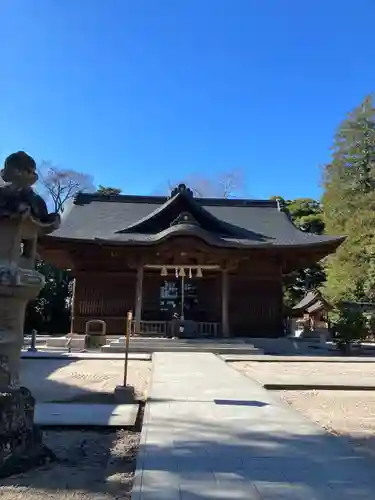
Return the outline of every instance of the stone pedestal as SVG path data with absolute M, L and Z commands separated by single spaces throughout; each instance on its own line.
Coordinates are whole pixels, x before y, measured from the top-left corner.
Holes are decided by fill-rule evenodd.
M 34 192 L 31 186 L 37 179 L 35 160 L 22 152 L 8 156 L 0 175 L 6 183 L 0 187 L 0 366 L 0 477 L 14 474 L 54 458 L 52 453 L 43 446 L 41 432 L 34 425 L 34 410 L 35 402 L 29 390 L 19 386 L 20 355 L 23 343 L 23 330 L 25 310 L 28 301 L 36 297 L 45 284 L 44 276 L 35 270 L 37 242 L 39 234 L 46 234 L 58 227 L 61 218 L 56 214 L 48 214 L 44 200 Z
M 20 473 L 33 467 L 41 465 L 49 461 L 54 461 L 56 458 L 52 451 L 43 445 L 41 432 L 34 424 L 34 413 L 35 401 L 28 389 L 22 387 L 19 389 L 4 393 L 0 393 L 0 478 L 15 474 Z
M 175 319 L 171 321 L 171 325 L 172 337 L 183 338 L 199 338 L 200 336 L 198 332 L 198 326 L 196 322 L 191 320 L 183 320 Z
M 119 404 L 125 404 L 134 403 L 135 395 L 134 387 L 128 385 L 126 386 L 116 386 L 114 393 L 115 401 Z

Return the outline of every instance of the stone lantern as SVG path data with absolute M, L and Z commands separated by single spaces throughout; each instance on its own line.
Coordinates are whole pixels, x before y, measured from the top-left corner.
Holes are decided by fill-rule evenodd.
M 32 190 L 32 186 L 37 180 L 36 165 L 34 160 L 24 152 L 19 152 L 10 155 L 5 161 L 4 167 L 0 173 L 4 182 L 0 187 L 0 478 L 43 462 L 51 453 L 43 446 L 41 433 L 34 425 L 34 411 L 35 401 L 28 389 L 21 387 L 19 381 L 20 355 L 23 344 L 23 333 L 25 310 L 28 301 L 35 298 L 44 285 L 44 277 L 35 268 L 38 235 L 51 233 L 60 225 L 60 218 L 58 214 L 49 214 L 44 200 Z

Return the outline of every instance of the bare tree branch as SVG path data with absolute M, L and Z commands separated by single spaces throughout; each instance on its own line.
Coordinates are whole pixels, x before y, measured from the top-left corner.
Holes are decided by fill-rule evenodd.
M 55 212 L 63 212 L 65 204 L 71 199 L 80 191 L 94 190 L 92 176 L 84 173 L 78 172 L 72 169 L 62 169 L 55 166 L 49 162 L 44 162 L 38 167 L 39 183 L 44 195 L 51 204 Z
M 180 183 L 184 183 L 193 191 L 195 196 L 199 197 L 216 198 L 231 198 L 242 195 L 245 187 L 244 174 L 241 169 L 234 169 L 234 170 L 223 172 L 214 178 L 205 177 L 197 173 L 191 174 L 187 177 L 176 182 L 168 181 L 167 186 L 168 192 L 169 192 Z
M 234 170 L 222 173 L 219 178 L 219 183 L 220 189 L 224 198 L 230 198 L 234 197 L 243 191 L 245 186 L 244 173 L 241 169 L 235 169 Z

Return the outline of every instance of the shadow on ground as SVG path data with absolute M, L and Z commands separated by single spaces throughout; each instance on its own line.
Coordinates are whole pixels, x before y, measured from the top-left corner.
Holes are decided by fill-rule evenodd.
M 217 405 L 230 406 L 235 406 L 256 407 L 261 407 L 268 406 L 268 403 L 262 402 L 263 401 L 249 400 L 238 400 L 218 399 L 214 399 L 214 403 Z
M 286 435 L 282 430 L 270 432 L 255 431 L 247 432 L 235 432 L 230 423 L 207 424 L 190 420 L 185 417 L 177 422 L 163 418 L 161 427 L 153 425 L 152 430 L 156 435 L 168 426 L 181 436 L 190 436 L 190 438 L 151 443 L 141 451 L 146 454 L 145 473 L 152 489 L 152 475 L 155 480 L 167 484 L 177 480 L 190 495 L 186 498 L 199 500 L 208 498 L 205 491 L 189 490 L 191 482 L 211 480 L 219 487 L 225 489 L 231 484 L 234 491 L 240 483 L 253 483 L 261 488 L 282 492 L 283 484 L 292 482 L 297 493 L 298 488 L 309 488 L 319 500 L 329 500 L 328 492 L 338 487 L 353 499 L 373 499 L 365 496 L 369 488 L 374 486 L 373 474 L 374 460 L 353 449 L 354 445 L 360 444 L 360 440 L 349 443 L 346 438 L 327 435 L 322 431 L 312 435 Z M 24 475 L 3 480 L 4 486 L 30 487 L 49 494 L 61 489 L 83 491 L 89 494 L 101 493 L 114 497 L 129 494 L 131 479 L 125 485 L 120 476 L 134 469 L 136 445 L 118 460 L 110 452 L 115 436 L 110 432 L 99 444 L 93 434 L 82 432 L 73 457 L 68 453 L 62 456 L 62 463 L 51 465 Z M 316 479 L 322 485 L 322 479 L 328 490 L 321 491 Z M 233 498 L 229 495 L 223 498 Z
M 283 484 L 290 483 L 294 484 L 296 496 L 287 498 L 300 498 L 299 489 L 307 488 L 312 492 L 311 497 L 321 500 L 331 500 L 329 495 L 336 487 L 354 500 L 372 500 L 375 482 L 373 475 L 375 460 L 362 452 L 363 436 L 356 439 L 327 435 L 322 429 L 313 434 L 288 434 L 277 426 L 270 432 L 262 430 L 262 422 L 255 422 L 253 429 L 241 431 L 227 419 L 215 424 L 189 419 L 189 415 L 182 415 L 177 419 L 162 418 L 148 429 L 156 435 L 141 452 L 145 453 L 145 472 L 151 488 L 153 480 L 166 484 L 178 482 L 186 493 L 180 499 L 199 500 L 207 499 L 207 492 L 202 488 L 207 478 L 222 491 L 230 491 L 227 495 L 219 498 L 239 498 L 231 495 L 241 483 L 254 484 L 263 490 L 266 499 L 267 492 L 275 498 L 278 493 L 283 499 Z M 13 499 L 23 491 L 28 500 L 33 500 L 30 488 L 42 495 L 51 495 L 63 490 L 65 499 L 73 498 L 78 491 L 88 495 L 102 494 L 110 498 L 129 498 L 141 423 L 140 418 L 133 432 L 122 431 L 97 433 L 85 430 L 76 431 L 56 430 L 45 434 L 46 444 L 52 448 L 60 459 L 60 463 L 50 465 L 2 481 L 3 491 L 15 491 Z M 50 393 L 58 393 L 70 385 L 48 379 L 51 368 L 43 362 L 38 377 L 44 377 Z M 268 403 L 255 400 L 237 400 L 215 399 L 213 404 L 262 407 Z M 80 388 L 78 396 L 89 399 L 94 392 Z M 159 441 L 158 436 L 165 436 L 165 427 L 172 429 L 169 441 Z M 201 491 L 191 488 L 192 481 L 201 486 Z M 150 409 L 159 404 L 159 400 L 150 400 Z M 325 485 L 327 489 L 321 490 L 321 484 Z M 371 496 L 367 496 L 368 490 L 372 491 Z M 64 365 L 70 361 L 61 360 Z M 264 428 L 270 428 L 269 421 Z
M 1 480 L 0 496 L 6 494 L 7 500 L 19 499 L 21 494 L 30 500 L 39 499 L 44 493 L 57 493 L 62 490 L 67 492 L 66 500 L 70 491 L 74 499 L 76 491 L 89 492 L 100 491 L 121 493 L 123 499 L 129 498 L 143 417 L 143 406 L 141 405 L 136 424 L 131 429 L 89 428 L 72 429 L 60 427 L 43 431 L 44 442 L 56 455 L 59 461 Z M 53 401 L 91 403 L 113 403 L 113 395 L 69 384 L 68 380 L 55 380 L 51 377 L 56 370 L 69 367 L 73 372 L 76 360 L 65 359 L 59 360 L 32 360 L 21 360 L 21 383 L 30 389 L 37 401 Z M 108 480 L 115 475 L 119 475 L 119 479 Z
M 315 434 L 288 434 L 278 427 L 268 432 L 259 430 L 263 425 L 254 423 L 255 429 L 248 432 L 236 432 L 230 422 L 216 425 L 192 422 L 187 419 L 177 422 L 167 421 L 164 417 L 162 426 L 177 429 L 177 440 L 163 444 L 158 442 L 158 434 L 162 436 L 162 429 L 154 425 L 148 431 L 148 443 L 145 449 L 143 481 L 143 489 L 152 497 L 152 491 L 159 491 L 156 477 L 159 470 L 162 480 L 171 485 L 178 484 L 188 499 L 210 499 L 207 489 L 199 491 L 199 484 L 218 489 L 222 494 L 211 498 L 263 498 L 271 498 L 329 500 L 333 498 L 351 499 L 372 500 L 375 483 L 373 476 L 374 460 L 355 448 L 361 441 L 328 435 L 318 428 Z M 250 492 L 255 487 L 259 496 L 239 496 L 245 490 Z M 292 486 L 292 490 L 285 491 Z
M 45 402 L 71 402 L 94 403 L 114 403 L 113 395 L 115 387 L 123 383 L 123 360 L 86 360 L 63 358 L 65 359 L 21 359 L 21 384 L 29 388 L 38 403 Z M 147 369 L 148 364 L 144 362 L 129 361 L 129 384 L 135 384 L 137 400 L 143 400 L 142 388 L 138 388 L 138 379 L 146 380 L 148 376 Z M 145 370 L 138 367 L 141 363 Z

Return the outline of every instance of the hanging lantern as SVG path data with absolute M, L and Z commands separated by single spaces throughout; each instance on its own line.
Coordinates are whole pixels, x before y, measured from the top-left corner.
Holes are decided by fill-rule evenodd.
M 161 270 L 161 276 L 168 276 L 168 274 L 167 269 L 164 265 Z
M 196 273 L 197 278 L 201 278 L 203 277 L 202 270 L 200 266 L 198 266 L 197 271 L 197 275 Z
M 190 266 L 189 271 L 189 279 L 192 279 L 192 270 Z
M 181 277 L 185 277 L 186 275 L 185 271 L 183 267 L 180 268 L 179 276 Z
M 175 277 L 178 278 L 179 276 L 178 269 L 176 266 L 175 271 Z

